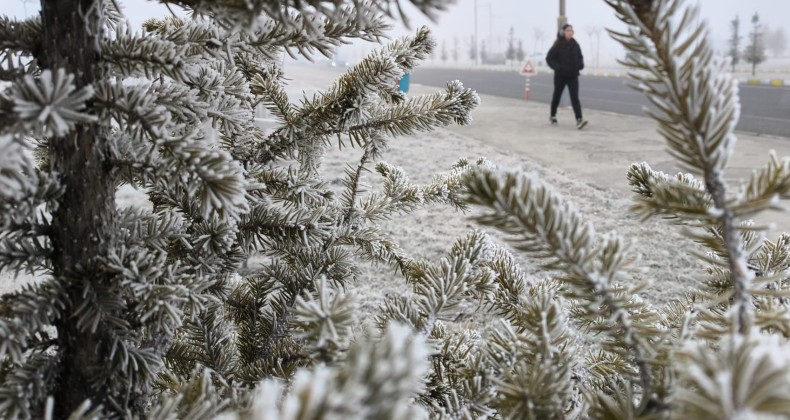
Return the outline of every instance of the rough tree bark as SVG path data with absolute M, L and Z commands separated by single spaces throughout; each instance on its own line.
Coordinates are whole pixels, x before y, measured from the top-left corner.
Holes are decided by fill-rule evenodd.
M 68 279 L 69 308 L 66 313 L 73 313 L 75 303 L 83 300 L 83 291 L 78 280 L 82 273 L 94 271 L 97 256 L 104 255 L 113 242 L 114 212 L 114 188 L 105 140 L 109 133 L 97 124 L 81 124 L 67 137 L 50 139 L 51 148 L 50 159 L 52 170 L 60 175 L 65 192 L 52 219 L 53 274 L 58 279 Z M 41 9 L 44 37 L 41 54 L 37 57 L 42 67 L 52 69 L 63 68 L 75 75 L 78 89 L 102 78 L 104 71 L 100 64 L 98 48 L 102 30 L 99 14 L 100 0 L 42 0 Z M 92 405 L 103 404 L 108 396 L 105 388 L 94 389 L 91 384 L 92 373 L 99 369 L 107 359 L 109 343 L 101 325 L 93 332 L 78 328 L 74 316 L 67 316 L 57 322 L 58 345 L 61 353 L 59 380 L 53 392 L 56 406 L 56 415 L 66 417 L 86 399 L 91 399 Z M 90 281 L 103 281 L 99 277 Z

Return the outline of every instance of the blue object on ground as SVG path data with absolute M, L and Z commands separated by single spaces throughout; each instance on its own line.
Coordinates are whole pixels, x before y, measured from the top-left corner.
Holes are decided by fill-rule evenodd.
M 401 92 L 406 93 L 408 92 L 409 88 L 410 79 L 410 75 L 411 74 L 407 73 L 403 75 L 399 81 L 398 87 Z

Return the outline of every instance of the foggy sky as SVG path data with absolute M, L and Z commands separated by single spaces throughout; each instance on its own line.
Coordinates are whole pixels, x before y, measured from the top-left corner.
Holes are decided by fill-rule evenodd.
M 506 42 L 508 29 L 512 26 L 517 39 L 523 40 L 525 49 L 529 51 L 536 49 L 544 53 L 554 39 L 559 11 L 559 0 L 477 0 L 478 37 L 482 40 L 493 38 L 494 45 Z M 725 51 L 730 33 L 730 22 L 738 15 L 740 19 L 740 34 L 745 38 L 741 42 L 742 47 L 746 45 L 745 36 L 751 31 L 751 17 L 757 11 L 763 27 L 777 28 L 782 27 L 790 41 L 790 0 L 686 0 L 686 4 L 698 4 L 700 8 L 700 18 L 708 24 L 714 48 Z M 623 31 L 625 27 L 616 17 L 612 9 L 603 0 L 565 0 L 568 22 L 574 26 L 576 38 L 585 53 L 585 57 L 590 57 L 591 41 L 596 42 L 596 37 L 589 35 L 588 30 L 598 27 Z M 432 23 L 416 14 L 415 23 L 426 24 L 433 29 L 434 35 L 441 41 L 445 41 L 449 49 L 455 37 L 459 37 L 461 46 L 465 44 L 473 32 L 475 17 L 473 0 L 459 0 L 449 11 L 441 15 L 437 23 Z M 601 53 L 620 56 L 621 47 L 604 32 L 600 37 Z M 535 29 L 542 30 L 543 36 L 536 48 Z M 402 25 L 397 32 L 403 31 Z M 790 47 L 785 54 L 790 54 Z
M 516 39 L 521 39 L 527 52 L 545 52 L 554 38 L 559 7 L 559 0 L 477 0 L 477 22 L 479 39 L 487 42 L 489 50 L 501 50 L 505 48 L 508 29 L 513 26 Z M 751 16 L 757 12 L 763 25 L 772 28 L 782 27 L 789 39 L 790 0 L 685 0 L 700 5 L 702 19 L 708 23 L 714 47 L 719 51 L 725 50 L 730 33 L 730 22 L 737 14 L 741 21 L 741 35 L 747 35 L 751 27 Z M 599 38 L 601 61 L 605 63 L 621 56 L 622 48 L 609 38 L 605 32 L 598 38 L 589 34 L 589 30 L 596 28 L 606 28 L 621 30 L 625 27 L 617 20 L 611 8 L 601 0 L 566 0 L 566 15 L 576 31 L 576 38 L 588 59 L 592 57 Z M 474 33 L 475 11 L 475 0 L 457 0 L 456 4 L 440 15 L 437 22 L 431 22 L 409 5 L 405 7 L 412 19 L 411 28 L 423 25 L 429 26 L 440 44 L 445 42 L 449 51 L 457 38 L 462 57 L 468 49 L 467 44 Z M 170 13 L 165 7 L 153 1 L 141 0 L 118 0 L 125 8 L 125 14 L 135 28 L 149 17 L 163 16 Z M 38 0 L 0 0 L 0 13 L 18 17 L 25 17 L 25 7 L 28 15 L 32 15 L 39 10 Z M 392 35 L 411 33 L 402 24 L 396 24 Z M 542 39 L 536 39 L 536 30 L 543 32 Z

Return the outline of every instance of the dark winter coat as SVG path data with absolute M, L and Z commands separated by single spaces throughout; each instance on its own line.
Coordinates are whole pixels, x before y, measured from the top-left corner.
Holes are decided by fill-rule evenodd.
M 584 67 L 584 62 L 580 46 L 574 38 L 569 41 L 564 38 L 559 38 L 550 49 L 546 57 L 546 61 L 550 68 L 552 68 L 558 76 L 565 78 L 571 78 L 578 77 L 579 73 Z

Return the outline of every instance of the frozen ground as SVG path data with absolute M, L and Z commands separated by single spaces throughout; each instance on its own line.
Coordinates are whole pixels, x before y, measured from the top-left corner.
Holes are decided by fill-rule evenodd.
M 693 286 L 703 274 L 702 268 L 690 255 L 690 251 L 697 248 L 675 228 L 660 220 L 641 221 L 627 211 L 632 203 L 624 175 L 629 163 L 646 159 L 671 174 L 675 169 L 664 154 L 651 121 L 641 118 L 590 112 L 591 127 L 584 132 L 562 128 L 552 128 L 545 122 L 543 105 L 486 97 L 471 127 L 439 129 L 431 133 L 393 139 L 384 157 L 385 161 L 403 168 L 414 183 L 428 183 L 434 174 L 445 171 L 461 157 L 471 158 L 485 157 L 498 166 L 526 171 L 552 186 L 563 196 L 570 200 L 599 233 L 614 232 L 631 242 L 630 252 L 639 270 L 633 274 L 633 281 L 649 284 L 643 295 L 651 302 L 662 303 Z M 477 227 L 468 215 L 443 206 L 431 206 L 407 215 L 396 217 L 382 225 L 411 256 L 436 261 L 447 253 L 456 238 Z M 365 313 L 374 312 L 382 303 L 386 294 L 401 294 L 408 289 L 391 267 L 370 264 L 349 289 L 359 295 Z M 326 86 L 337 75 L 304 67 L 294 66 L 285 73 L 292 78 L 289 93 L 311 92 L 315 86 Z M 323 166 L 327 180 L 339 179 L 346 163 L 355 161 L 360 154 L 357 150 L 329 151 Z M 767 150 L 746 147 L 746 163 L 734 158 L 735 173 L 739 176 L 749 174 L 752 162 L 767 157 Z M 522 268 L 533 281 L 554 275 L 539 268 L 539 262 L 517 253 Z M 747 135 L 746 141 L 754 141 L 767 148 L 776 147 L 780 156 L 790 154 L 786 139 L 759 138 L 751 140 Z M 0 279 L 0 291 L 7 292 L 35 278 L 27 274 L 13 280 L 10 273 L 4 273 Z M 145 205 L 145 198 L 131 189 L 123 189 L 118 193 L 119 205 Z M 413 93 L 418 94 L 436 89 L 414 85 Z M 370 184 L 376 184 L 376 173 L 368 174 Z M 779 227 L 790 226 L 786 219 Z M 493 236 L 499 238 L 499 233 L 488 230 Z

